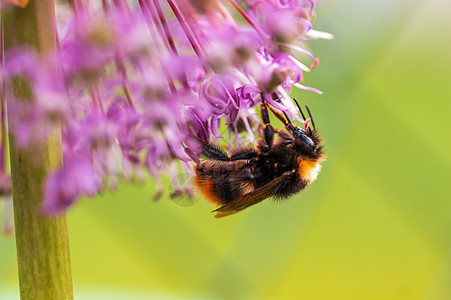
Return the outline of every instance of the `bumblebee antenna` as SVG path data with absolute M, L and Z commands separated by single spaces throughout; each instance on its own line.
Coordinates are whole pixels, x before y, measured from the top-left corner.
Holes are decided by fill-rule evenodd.
M 298 102 L 294 97 L 293 99 L 297 106 L 299 110 L 304 121 L 306 121 L 305 115 L 304 114 Z
M 308 106 L 307 105 L 305 106 L 307 110 L 311 120 L 312 125 L 314 129 L 315 131 L 316 129 L 316 128 L 315 124 L 313 120 L 313 118 L 310 111 Z
M 294 97 L 293 99 L 297 106 L 299 110 L 304 121 L 306 121 L 305 115 L 304 114 L 298 102 Z M 309 133 L 312 134 L 312 131 L 310 127 L 308 127 Z M 313 124 L 313 119 L 311 119 L 311 120 Z M 311 117 L 310 113 L 309 111 L 309 114 Z

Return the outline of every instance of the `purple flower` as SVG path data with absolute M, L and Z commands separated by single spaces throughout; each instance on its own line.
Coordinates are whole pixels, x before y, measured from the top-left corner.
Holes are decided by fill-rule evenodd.
M 67 209 L 71 205 L 73 204 L 77 197 L 84 196 L 93 197 L 100 189 L 100 177 L 97 171 L 93 167 L 92 161 L 83 157 L 79 157 L 75 155 L 66 155 L 64 158 L 64 167 L 51 175 L 48 179 L 45 194 L 45 200 L 43 206 L 44 213 L 51 214 Z
M 44 58 L 27 49 L 17 49 L 9 51 L 1 73 L 8 86 L 19 76 L 30 89 L 30 99 L 18 99 L 8 93 L 8 108 L 12 117 L 9 125 L 21 146 L 45 138 L 54 127 L 61 127 L 63 142 L 63 166 L 48 177 L 43 212 L 56 213 L 71 206 L 79 196 L 91 197 L 108 187 L 115 187 L 118 180 L 122 178 L 154 176 L 159 183 L 161 174 L 176 176 L 176 170 L 192 171 L 192 162 L 198 162 L 200 153 L 199 141 L 208 142 L 212 139 L 229 138 L 229 148 L 256 141 L 254 135 L 260 122 L 253 108 L 264 98 L 274 109 L 294 115 L 289 93 L 293 87 L 321 93 L 316 89 L 302 85 L 303 75 L 318 66 L 318 59 L 303 46 L 306 40 L 320 37 L 331 38 L 328 34 L 312 30 L 314 1 L 300 0 L 242 0 L 243 7 L 233 0 L 229 0 L 228 6 L 217 0 L 156 1 L 140 0 L 139 5 L 129 6 L 118 1 L 102 6 L 96 1 L 84 1 L 73 14 L 63 13 L 58 19 L 59 48 Z M 177 187 L 173 195 L 182 193 L 192 194 L 190 186 Z M 297 59 L 299 53 L 308 58 L 301 61 Z

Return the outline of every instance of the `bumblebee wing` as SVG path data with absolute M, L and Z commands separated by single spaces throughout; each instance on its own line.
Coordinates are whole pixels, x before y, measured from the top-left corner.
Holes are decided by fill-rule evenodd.
M 290 176 L 295 173 L 295 170 L 291 170 L 283 173 L 280 177 L 276 178 L 267 184 L 259 188 L 236 199 L 231 202 L 212 211 L 212 212 L 216 212 L 215 218 L 219 218 L 233 214 L 245 209 L 250 206 L 254 205 L 264 200 L 269 197 L 273 196 L 279 184 L 283 181 Z

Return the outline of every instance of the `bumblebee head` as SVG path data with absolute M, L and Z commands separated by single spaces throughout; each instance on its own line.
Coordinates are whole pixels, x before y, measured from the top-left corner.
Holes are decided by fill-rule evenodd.
M 316 131 L 308 131 L 302 128 L 295 125 L 289 124 L 287 128 L 291 134 L 293 139 L 293 149 L 301 155 L 308 157 L 313 157 L 319 145 L 317 143 L 318 139 L 313 136 Z
M 299 127 L 294 127 L 292 131 L 292 134 L 295 140 L 295 144 L 296 143 L 306 148 L 308 148 L 314 150 L 316 147 L 315 143 L 313 141 L 309 136 L 307 132 L 303 129 Z
M 313 158 L 320 156 L 322 147 L 320 138 L 317 136 L 317 132 L 315 124 L 312 115 L 307 105 L 306 108 L 310 118 L 306 120 L 305 116 L 296 99 L 293 99 L 297 105 L 301 114 L 301 115 L 305 122 L 303 128 L 298 126 L 294 124 L 288 119 L 289 122 L 286 127 L 291 134 L 293 138 L 293 149 L 297 152 L 302 156 Z M 312 125 L 313 129 L 309 126 Z

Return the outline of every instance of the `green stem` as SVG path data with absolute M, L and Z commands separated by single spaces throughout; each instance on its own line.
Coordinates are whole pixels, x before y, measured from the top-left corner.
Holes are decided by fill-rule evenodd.
M 54 130 L 47 140 L 25 147 L 18 147 L 12 134 L 9 134 L 15 227 L 19 275 L 20 293 L 22 300 L 73 299 L 72 283 L 70 266 L 69 243 L 66 215 L 61 215 L 50 217 L 43 216 L 41 212 L 41 206 L 45 181 L 50 172 L 62 164 L 61 135 L 59 130 Z M 4 41 L 6 49 L 19 45 L 28 45 L 33 47 L 43 54 L 53 50 L 55 46 L 55 33 L 53 29 L 54 11 L 54 0 L 32 0 L 25 9 L 18 8 L 3 4 L 2 11 L 2 20 L 4 27 Z M 28 85 L 23 79 L 18 78 L 13 81 L 12 89 L 16 97 L 32 101 L 32 93 Z

